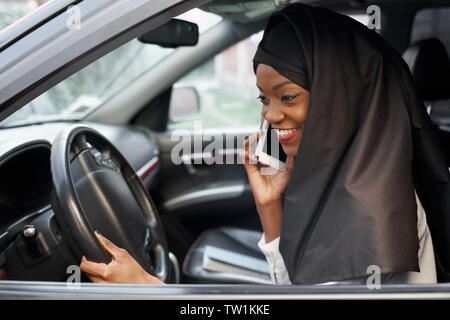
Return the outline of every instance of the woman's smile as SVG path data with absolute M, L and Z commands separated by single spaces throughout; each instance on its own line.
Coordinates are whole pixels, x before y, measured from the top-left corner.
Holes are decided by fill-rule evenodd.
M 299 127 L 295 128 L 287 129 L 280 129 L 282 128 L 276 129 L 275 130 L 276 132 L 280 143 L 288 143 L 295 138 L 295 136 L 299 133 L 301 128 Z

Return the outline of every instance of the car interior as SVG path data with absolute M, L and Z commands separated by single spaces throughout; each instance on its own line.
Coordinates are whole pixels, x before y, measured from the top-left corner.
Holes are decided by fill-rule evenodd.
M 140 45 L 165 48 L 167 54 L 152 66 L 139 65 L 131 80 L 119 85 L 120 77 L 109 79 L 108 85 L 120 88 L 101 102 L 92 104 L 89 99 L 77 101 L 68 117 L 32 122 L 0 122 L 0 261 L 1 279 L 37 281 L 67 281 L 67 266 L 79 264 L 82 253 L 91 252 L 95 255 L 100 251 L 89 230 L 100 230 L 115 243 L 129 250 L 148 271 L 161 277 L 168 283 L 197 284 L 270 284 L 269 267 L 257 244 L 263 234 L 244 166 L 237 160 L 242 142 L 258 128 L 260 108 L 251 67 L 251 59 L 268 16 L 285 5 L 285 1 L 214 0 L 200 7 L 201 12 L 214 15 L 216 22 L 205 30 L 197 30 L 197 23 L 184 21 L 185 16 L 176 17 L 183 22 L 170 21 L 174 26 L 186 26 L 187 32 L 177 33 L 168 24 L 145 34 L 134 41 Z M 381 7 L 381 29 L 377 30 L 402 56 L 410 69 L 420 95 L 436 129 L 450 169 L 450 7 L 445 0 L 379 0 L 370 3 Z M 365 0 L 309 2 L 367 22 L 370 17 L 366 11 L 368 4 Z M 181 163 L 173 163 L 173 152 L 186 140 L 188 149 L 181 154 Z M 111 70 L 120 57 L 118 48 L 108 55 Z M 438 264 L 438 282 L 450 282 L 450 275 L 443 273 Z M 133 61 L 139 63 L 137 53 L 119 72 L 125 74 Z M 211 137 L 221 137 L 217 148 L 210 150 Z M 143 210 L 146 219 L 133 213 Z M 125 179 L 117 180 L 118 170 Z M 97 90 L 94 82 L 89 90 Z M 83 89 L 75 94 L 82 96 Z M 83 281 L 90 281 L 83 274 Z

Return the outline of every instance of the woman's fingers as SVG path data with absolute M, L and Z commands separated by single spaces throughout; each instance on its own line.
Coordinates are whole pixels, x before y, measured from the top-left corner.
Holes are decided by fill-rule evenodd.
M 91 281 L 98 283 L 143 283 L 164 284 L 159 279 L 147 273 L 135 259 L 124 249 L 119 248 L 106 238 L 96 232 L 96 235 L 99 241 L 105 250 L 110 253 L 113 259 L 109 264 L 101 263 L 96 263 L 88 260 L 83 256 L 80 266 L 80 269 L 87 274 Z
M 259 139 L 261 132 L 259 132 L 254 134 L 250 136 L 249 137 L 249 138 L 244 141 L 244 149 L 248 151 L 254 152 L 255 151 L 253 147 L 256 145 L 258 139 Z
M 256 165 L 258 162 L 256 157 L 254 153 L 255 151 L 254 145 L 255 146 L 260 135 L 260 131 L 259 133 L 254 134 L 244 141 L 244 150 L 242 154 L 241 152 L 241 156 L 244 160 L 244 164 Z
M 94 283 L 109 283 L 109 281 L 103 279 L 95 276 L 89 275 L 88 274 L 88 278 Z
M 95 233 L 99 241 L 105 250 L 114 258 L 115 258 L 122 254 L 124 250 L 118 247 L 113 243 L 103 236 L 96 231 Z
M 104 263 L 98 263 L 87 260 L 85 256 L 83 256 L 80 266 L 80 269 L 95 279 L 90 279 L 95 282 L 106 281 L 106 278 L 108 269 L 108 265 Z M 122 254 L 123 250 L 104 237 L 96 231 L 95 233 L 100 243 L 105 250 L 110 254 L 113 259 L 117 259 Z
M 256 165 L 258 162 L 256 156 L 252 153 L 247 151 L 243 151 L 241 152 L 240 153 L 240 157 L 244 160 L 244 164 L 251 164 Z
M 82 259 L 80 266 L 80 270 L 86 273 L 91 276 L 95 277 L 96 278 L 102 279 L 106 272 L 107 266 L 106 264 L 102 263 L 97 263 L 87 260 L 85 256 L 83 256 Z

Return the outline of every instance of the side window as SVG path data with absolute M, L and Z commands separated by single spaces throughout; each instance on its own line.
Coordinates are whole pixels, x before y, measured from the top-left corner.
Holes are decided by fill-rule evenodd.
M 256 80 L 253 70 L 252 60 L 258 44 L 262 37 L 262 31 L 243 40 L 222 52 L 192 71 L 174 84 L 174 88 L 190 87 L 197 91 L 199 100 L 199 111 L 195 116 L 179 121 L 169 121 L 168 130 L 183 128 L 188 129 L 194 128 L 195 121 L 201 121 L 202 128 L 245 127 L 257 127 L 260 122 L 261 105 L 256 99 L 259 93 L 256 84 Z
M 436 38 L 442 42 L 446 49 L 448 56 L 450 53 L 450 7 L 438 8 L 424 9 L 417 12 L 414 19 L 411 33 L 410 42 L 414 43 L 420 40 L 432 38 Z M 427 109 L 433 121 L 439 124 L 445 123 L 450 116 L 450 100 L 446 99 L 437 99 L 440 101 L 427 101 Z M 442 71 L 444 72 L 449 71 L 443 67 Z M 450 75 L 450 73 L 446 75 L 447 80 Z
M 433 8 L 429 9 L 425 9 L 418 11 L 414 19 L 411 32 L 410 43 L 413 43 L 420 40 L 433 37 L 437 38 L 445 44 L 448 53 L 450 50 L 450 8 Z

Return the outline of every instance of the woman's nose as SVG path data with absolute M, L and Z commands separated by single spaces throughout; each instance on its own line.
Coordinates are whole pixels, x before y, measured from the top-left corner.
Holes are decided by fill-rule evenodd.
M 277 108 L 270 108 L 270 106 L 264 116 L 265 119 L 270 123 L 277 123 L 283 121 L 286 115 Z

